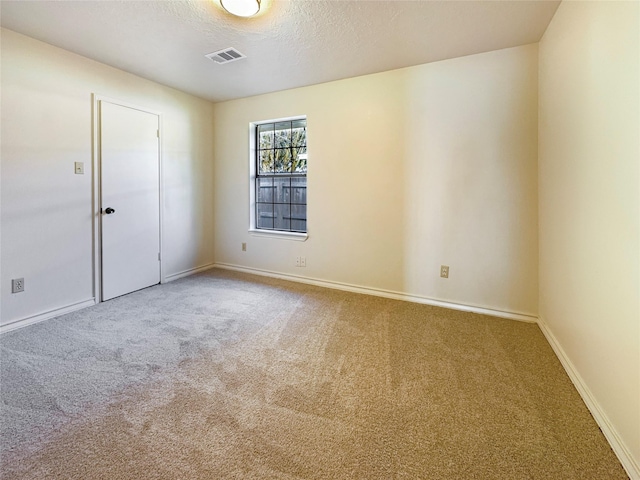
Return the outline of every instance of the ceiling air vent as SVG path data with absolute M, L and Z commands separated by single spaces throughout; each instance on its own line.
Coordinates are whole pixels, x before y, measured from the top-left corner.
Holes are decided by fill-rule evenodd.
M 210 59 L 219 64 L 229 63 L 230 62 L 244 58 L 246 58 L 246 56 L 233 48 L 227 48 L 205 55 L 205 56 Z

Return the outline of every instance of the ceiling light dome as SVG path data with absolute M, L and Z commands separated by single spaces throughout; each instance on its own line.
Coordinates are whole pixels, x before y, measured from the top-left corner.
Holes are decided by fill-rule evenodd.
M 221 5 L 225 10 L 234 15 L 242 17 L 250 17 L 258 13 L 260 9 L 260 0 L 220 0 Z

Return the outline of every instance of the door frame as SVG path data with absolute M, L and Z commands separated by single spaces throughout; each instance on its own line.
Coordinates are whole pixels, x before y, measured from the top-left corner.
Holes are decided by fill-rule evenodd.
M 93 293 L 96 304 L 102 302 L 102 241 L 101 210 L 101 153 L 101 102 L 106 102 L 120 106 L 137 110 L 154 115 L 158 117 L 158 152 L 159 196 L 158 201 L 159 217 L 160 283 L 165 283 L 163 240 L 164 235 L 163 224 L 163 201 L 164 197 L 163 186 L 163 157 L 162 148 L 163 122 L 162 113 L 151 109 L 109 97 L 93 93 L 92 98 L 92 221 L 93 233 L 92 237 L 93 265 Z

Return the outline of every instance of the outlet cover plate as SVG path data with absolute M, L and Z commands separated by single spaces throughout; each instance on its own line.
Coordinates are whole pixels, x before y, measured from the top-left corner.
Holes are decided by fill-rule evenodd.
M 16 279 L 12 279 L 12 293 L 19 293 L 24 291 L 24 278 L 20 278 Z
M 443 278 L 448 278 L 449 276 L 449 266 L 442 265 L 441 267 L 440 276 Z

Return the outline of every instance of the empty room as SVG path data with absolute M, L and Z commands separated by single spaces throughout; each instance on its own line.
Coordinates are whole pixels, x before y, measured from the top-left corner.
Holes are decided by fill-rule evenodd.
M 0 479 L 640 479 L 640 1 L 585 0 L 266 0 L 42 1 L 0 0 Z

